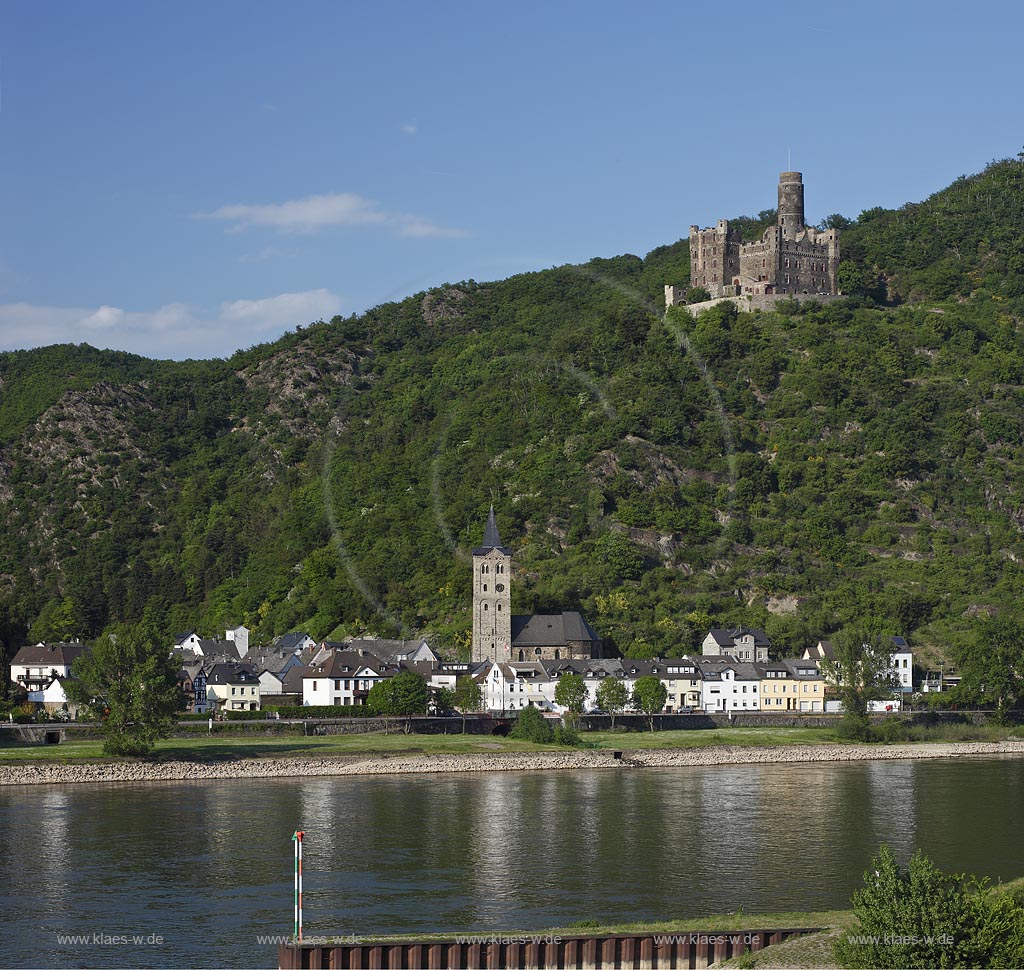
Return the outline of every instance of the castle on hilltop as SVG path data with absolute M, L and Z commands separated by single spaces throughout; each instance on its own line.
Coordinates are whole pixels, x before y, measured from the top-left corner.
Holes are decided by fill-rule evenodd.
M 482 546 L 472 549 L 473 570 L 472 641 L 471 662 L 493 661 L 497 663 L 589 659 L 602 657 L 602 641 L 579 612 L 571 611 L 541 615 L 511 615 L 512 550 L 502 544 L 492 505 L 485 527 Z
M 838 229 L 817 230 L 804 225 L 804 189 L 801 172 L 782 172 L 779 179 L 777 225 L 766 229 L 759 241 L 743 243 L 739 227 L 731 227 L 728 220 L 719 220 L 715 227 L 701 229 L 695 225 L 690 227 L 691 286 L 705 288 L 713 298 L 781 296 L 785 297 L 838 296 L 837 271 L 840 254 Z M 665 287 L 666 307 L 685 303 L 685 287 L 669 284 Z

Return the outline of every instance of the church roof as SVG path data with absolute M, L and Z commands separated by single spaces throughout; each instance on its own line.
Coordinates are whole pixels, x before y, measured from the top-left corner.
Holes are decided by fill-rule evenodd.
M 506 555 L 511 555 L 510 549 L 502 545 L 495 517 L 493 505 L 491 505 L 485 528 L 482 546 L 474 548 L 471 552 L 474 556 L 485 555 L 492 550 L 496 549 Z
M 514 615 L 511 620 L 512 645 L 517 647 L 534 646 L 563 646 L 572 641 L 597 642 L 601 639 L 578 611 L 564 612 L 548 615 Z

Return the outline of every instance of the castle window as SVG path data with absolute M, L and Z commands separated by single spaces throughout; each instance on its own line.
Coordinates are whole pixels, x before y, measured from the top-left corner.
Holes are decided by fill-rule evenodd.
M 521 648 L 518 652 L 518 658 L 519 662 L 523 662 L 525 658 L 524 652 Z
M 481 568 L 481 572 L 485 575 L 488 571 L 488 566 L 484 563 Z
M 502 606 L 499 602 L 499 604 L 497 604 L 497 611 L 501 611 L 502 610 Z
M 483 609 L 485 612 L 488 611 L 489 607 L 487 603 L 483 604 Z
M 483 591 L 486 592 L 487 592 L 488 588 L 487 584 L 485 582 L 483 585 Z

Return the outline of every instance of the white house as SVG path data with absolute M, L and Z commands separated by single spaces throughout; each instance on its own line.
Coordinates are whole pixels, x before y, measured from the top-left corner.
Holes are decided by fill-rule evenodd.
M 77 642 L 67 643 L 62 642 L 49 644 L 42 642 L 22 647 L 11 660 L 10 671 L 10 679 L 30 692 L 45 690 L 55 677 L 69 677 L 74 662 L 86 649 L 85 644 Z
M 40 690 L 36 690 L 28 692 L 28 701 L 39 705 L 48 712 L 67 710 L 70 717 L 77 718 L 78 705 L 68 700 L 64 687 L 65 678 L 55 676 L 46 687 Z
M 492 712 L 517 712 L 526 707 L 533 706 L 545 711 L 555 710 L 554 693 L 556 678 L 551 676 L 540 662 L 504 663 L 485 661 L 475 669 L 473 676 L 482 688 L 484 708 Z
M 893 670 L 899 681 L 898 690 L 905 695 L 913 692 L 913 654 L 910 646 L 902 636 L 895 636 L 891 638 L 894 648 L 891 657 Z
M 756 711 L 760 709 L 760 695 L 761 675 L 752 663 L 735 661 L 728 658 L 717 659 L 705 658 L 700 661 L 702 676 L 702 707 L 706 713 L 741 711 Z
M 890 658 L 891 664 L 890 672 L 897 683 L 891 697 L 868 702 L 868 711 L 875 713 L 893 713 L 901 710 L 904 700 L 913 690 L 913 655 L 910 646 L 902 635 L 889 638 L 893 648 Z
M 339 650 L 333 652 L 319 663 L 312 665 L 302 679 L 302 705 L 310 706 L 362 705 L 373 686 L 380 681 L 392 677 L 400 671 L 397 665 L 384 663 L 379 659 L 360 652 L 348 650 Z
M 193 630 L 187 632 L 176 634 L 174 639 L 174 643 L 172 649 L 177 649 L 187 651 L 191 651 L 195 656 L 200 657 L 204 655 L 202 644 L 202 638 Z

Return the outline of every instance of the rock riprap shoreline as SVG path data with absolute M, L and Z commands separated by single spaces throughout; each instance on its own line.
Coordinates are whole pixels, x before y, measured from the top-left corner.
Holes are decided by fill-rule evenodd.
M 422 755 L 354 755 L 325 758 L 259 758 L 209 762 L 173 761 L 164 762 L 52 763 L 0 764 L 0 786 L 96 783 L 136 783 L 145 782 L 422 773 L 590 769 L 619 770 L 641 767 L 674 767 L 755 764 L 840 762 L 932 758 L 956 758 L 1011 754 L 1024 755 L 1024 739 L 995 742 L 962 742 L 874 745 L 811 744 L 770 746 L 737 746 L 725 745 L 680 749 L 624 749 L 619 760 L 608 750 L 590 750 Z

